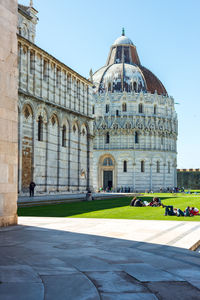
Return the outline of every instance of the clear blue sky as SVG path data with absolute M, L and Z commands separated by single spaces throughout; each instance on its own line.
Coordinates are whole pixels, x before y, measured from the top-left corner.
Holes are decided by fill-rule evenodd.
M 90 67 L 94 71 L 105 64 L 110 46 L 117 37 L 121 35 L 121 28 L 125 26 L 125 33 L 133 42 L 136 46 L 142 65 L 148 68 L 162 81 L 168 92 L 178 103 L 176 107 L 179 123 L 178 148 L 178 168 L 200 168 L 200 68 L 200 0 L 128 0 L 123 1 L 115 0 L 56 0 L 34 0 L 34 7 L 39 11 L 38 18 L 36 44 L 78 72 L 85 77 L 89 77 Z M 28 5 L 29 0 L 19 0 L 19 3 Z

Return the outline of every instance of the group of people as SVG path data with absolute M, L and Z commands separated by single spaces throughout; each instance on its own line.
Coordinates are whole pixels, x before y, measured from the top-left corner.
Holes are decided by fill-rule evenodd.
M 178 217 L 182 216 L 191 217 L 196 215 L 200 215 L 199 212 L 198 208 L 187 206 L 185 210 L 183 212 L 181 209 L 177 208 L 172 208 L 174 207 L 169 205 L 167 206 L 163 205 L 161 206 L 165 207 L 165 216 L 178 216 Z
M 156 197 L 155 196 L 151 202 L 145 201 L 143 201 L 139 198 L 138 200 L 137 197 L 134 197 L 131 201 L 130 206 L 140 207 L 147 206 L 158 207 L 162 205 L 161 202 L 160 198 Z
M 154 207 L 158 207 L 163 206 L 161 207 L 165 208 L 165 216 L 179 216 L 177 217 L 184 216 L 189 217 L 197 215 L 200 215 L 199 210 L 198 208 L 187 206 L 185 210 L 183 211 L 179 208 L 174 208 L 174 207 L 170 205 L 166 205 L 162 204 L 160 198 L 156 197 L 153 198 L 151 202 L 146 201 L 142 201 L 142 199 L 135 197 L 131 200 L 130 205 L 130 206 L 139 207 L 149 206 Z

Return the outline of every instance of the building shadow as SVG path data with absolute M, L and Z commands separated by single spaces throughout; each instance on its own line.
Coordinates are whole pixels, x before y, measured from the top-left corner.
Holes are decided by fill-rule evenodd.
M 195 294 L 196 300 L 200 295 L 200 291 L 197 287 L 200 280 L 200 265 L 199 254 L 185 249 L 150 243 L 82 233 L 70 231 L 70 223 L 67 219 L 31 218 L 30 221 L 33 226 L 25 226 L 19 225 L 14 227 L 1 230 L 0 259 L 0 293 L 4 299 L 51 299 L 68 299 L 72 300 L 95 299 L 135 299 L 133 295 L 140 294 L 141 299 L 172 299 L 170 295 L 178 289 L 182 289 L 186 296 Z M 164 297 L 171 284 L 171 292 L 168 292 L 169 298 Z M 186 299 L 181 292 L 182 298 L 178 297 L 175 299 Z M 153 298 L 155 294 L 159 298 Z

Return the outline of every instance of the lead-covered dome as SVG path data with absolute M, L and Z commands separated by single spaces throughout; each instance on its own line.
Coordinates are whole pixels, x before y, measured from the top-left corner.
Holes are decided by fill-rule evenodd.
M 125 36 L 121 35 L 123 36 L 121 36 L 115 40 L 115 43 L 114 41 L 113 46 L 116 45 L 120 45 L 124 44 L 127 45 L 125 44 L 133 45 L 133 43 L 130 39 Z
M 147 90 L 145 78 L 144 78 L 143 74 L 138 66 L 125 63 L 116 63 L 118 64 L 113 64 L 106 67 L 104 67 L 98 71 L 93 75 L 93 82 L 96 87 L 97 87 L 99 92 L 109 91 L 112 92 L 116 91 L 120 92 L 126 90 L 127 92 L 131 92 L 132 90 L 137 91 L 145 91 Z
M 155 93 L 156 90 L 159 95 L 167 95 L 167 92 L 165 88 L 158 78 L 150 71 L 146 68 L 141 65 L 137 52 L 136 48 L 131 40 L 125 36 L 123 29 L 121 37 L 117 38 L 111 47 L 106 65 L 98 70 L 93 75 L 93 82 L 96 88 L 96 91 L 101 93 L 106 91 L 113 92 L 122 92 L 124 91 L 129 92 L 133 91 L 138 92 L 142 91 L 146 92 Z

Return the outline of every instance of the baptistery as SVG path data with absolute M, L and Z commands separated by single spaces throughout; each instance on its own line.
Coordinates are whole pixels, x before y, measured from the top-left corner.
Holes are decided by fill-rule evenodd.
M 95 189 L 99 189 L 119 191 L 154 191 L 170 189 L 176 185 L 176 165 L 177 149 L 176 144 L 177 140 L 178 128 L 177 116 L 174 106 L 174 99 L 167 92 L 161 81 L 148 69 L 141 64 L 136 48 L 132 41 L 126 36 L 123 29 L 121 36 L 115 40 L 110 49 L 106 65 L 101 68 L 91 75 L 91 79 L 93 83 L 93 100 L 94 128 L 94 150 L 93 154 L 94 162 L 94 176 L 93 180 Z

